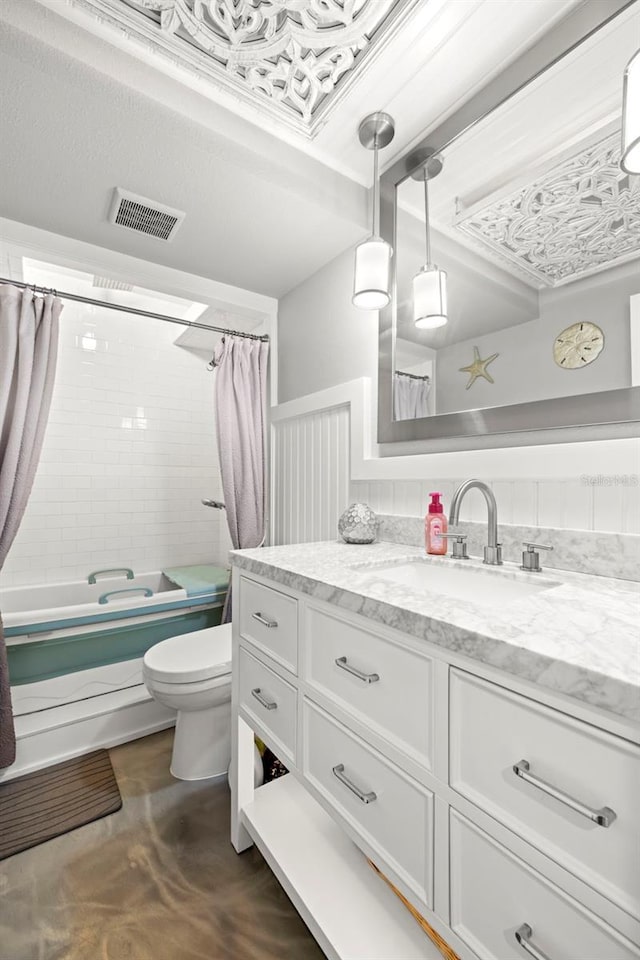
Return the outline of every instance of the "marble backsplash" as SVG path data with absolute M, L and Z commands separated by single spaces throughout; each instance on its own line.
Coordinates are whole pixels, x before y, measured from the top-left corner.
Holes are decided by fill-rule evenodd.
M 503 524 L 499 524 L 499 540 L 503 546 L 504 560 L 520 562 L 524 540 L 553 545 L 553 551 L 540 551 L 541 568 L 560 569 L 593 575 L 635 581 L 640 581 L 640 535 Z M 424 518 L 384 514 L 379 514 L 378 539 L 418 547 L 424 544 Z M 470 556 L 482 557 L 487 534 L 487 523 L 460 522 L 454 530 L 467 535 L 467 543 Z

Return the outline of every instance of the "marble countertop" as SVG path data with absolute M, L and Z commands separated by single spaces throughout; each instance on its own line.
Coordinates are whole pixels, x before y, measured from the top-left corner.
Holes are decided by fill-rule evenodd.
M 637 583 L 549 569 L 537 574 L 522 573 L 516 564 L 506 563 L 500 568 L 485 567 L 479 560 L 459 561 L 438 557 L 425 557 L 422 549 L 389 542 L 358 546 L 337 542 L 319 542 L 230 552 L 233 565 L 297 591 L 516 676 L 626 718 L 640 722 L 640 595 Z M 506 577 L 546 587 L 532 595 L 490 605 L 452 597 L 424 588 L 411 587 L 385 579 L 381 565 L 403 561 L 438 566 L 464 564 L 464 569 L 483 577 Z

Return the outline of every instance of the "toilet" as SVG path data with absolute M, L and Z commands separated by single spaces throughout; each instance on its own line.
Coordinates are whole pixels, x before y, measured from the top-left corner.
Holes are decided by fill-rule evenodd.
M 175 778 L 183 780 L 196 780 L 226 775 L 231 753 L 230 734 L 231 692 L 232 627 L 230 623 L 169 638 L 154 645 L 145 654 L 143 660 L 143 680 L 152 698 L 177 712 L 173 749 L 170 771 Z

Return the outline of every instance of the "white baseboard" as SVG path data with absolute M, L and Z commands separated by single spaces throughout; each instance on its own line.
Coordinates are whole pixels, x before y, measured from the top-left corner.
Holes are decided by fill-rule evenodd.
M 16 735 L 17 739 L 16 760 L 12 766 L 0 772 L 0 782 L 5 782 L 28 773 L 101 748 L 108 748 L 175 725 L 175 712 L 152 700 L 143 684 L 124 690 L 120 690 L 16 718 Z

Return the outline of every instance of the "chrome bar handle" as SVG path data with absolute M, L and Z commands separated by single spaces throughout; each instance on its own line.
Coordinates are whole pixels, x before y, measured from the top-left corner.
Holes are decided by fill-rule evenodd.
M 134 579 L 134 574 L 132 569 L 128 568 L 113 568 L 109 569 L 103 569 L 92 572 L 88 577 L 88 584 L 93 585 L 97 583 L 96 579 L 99 575 L 108 574 L 117 574 L 121 573 L 125 574 L 127 579 Z
M 267 700 L 262 693 L 260 688 L 255 688 L 251 690 L 252 696 L 266 709 L 270 711 L 277 709 L 277 702 Z
M 344 764 L 338 764 L 332 768 L 333 775 L 350 790 L 359 800 L 365 804 L 369 804 L 377 799 L 376 793 L 372 791 L 368 792 L 364 792 L 353 783 L 344 773 Z
M 252 618 L 259 622 L 264 626 L 268 628 L 275 628 L 278 626 L 278 622 L 269 618 L 264 618 L 260 612 L 252 612 Z
M 551 551 L 554 549 L 552 545 L 538 543 L 530 541 L 523 541 L 523 545 L 526 549 L 522 554 L 522 562 L 520 568 L 530 572 L 541 572 L 540 559 L 538 551 L 541 550 Z
M 368 684 L 376 682 L 380 680 L 378 673 L 365 673 L 350 665 L 347 661 L 346 656 L 338 658 L 334 660 L 335 664 L 341 669 L 356 677 L 358 679 Z
M 438 534 L 442 539 L 451 540 L 452 542 L 452 550 L 450 557 L 454 559 L 470 559 L 467 550 L 467 535 L 463 534 Z
M 547 954 L 540 950 L 531 940 L 533 931 L 529 924 L 523 923 L 515 932 L 515 938 L 518 943 L 529 956 L 535 960 L 550 960 Z
M 103 594 L 99 597 L 98 604 L 107 604 L 110 598 L 120 595 L 136 593 L 142 593 L 143 597 L 147 598 L 153 596 L 153 592 L 149 587 L 137 587 L 112 591 Z
M 610 808 L 605 806 L 600 809 L 593 809 L 572 797 L 563 791 L 544 780 L 530 773 L 530 764 L 525 758 L 513 765 L 513 772 L 521 779 L 556 799 L 578 813 L 600 826 L 607 828 L 616 820 L 617 814 Z

